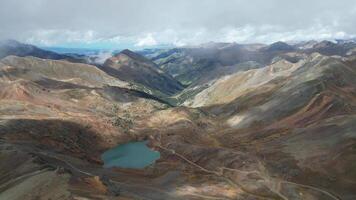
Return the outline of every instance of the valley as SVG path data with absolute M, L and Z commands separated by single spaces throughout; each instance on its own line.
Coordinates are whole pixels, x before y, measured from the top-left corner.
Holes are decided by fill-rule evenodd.
M 356 45 L 354 41 L 304 43 L 290 44 L 278 42 L 269 45 L 261 44 L 211 43 L 193 46 L 138 51 L 124 50 L 107 59 L 104 63 L 91 63 L 83 56 L 62 55 L 13 41 L 0 42 L 0 49 L 5 49 L 1 55 L 0 68 L 0 199 L 78 199 L 116 199 L 120 200 L 137 199 L 182 199 L 304 200 L 351 200 L 356 198 Z M 107 165 L 103 154 L 114 147 L 118 151 L 109 154 L 125 164 L 138 161 L 148 161 L 129 167 Z M 127 161 L 120 159 L 130 155 Z

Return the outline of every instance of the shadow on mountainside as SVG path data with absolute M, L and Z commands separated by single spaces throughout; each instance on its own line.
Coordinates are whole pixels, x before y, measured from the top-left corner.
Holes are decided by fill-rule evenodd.
M 8 120 L 0 119 L 0 137 L 10 142 L 18 143 L 31 146 L 32 145 L 43 150 L 48 150 L 71 155 L 72 156 L 77 157 L 96 162 L 101 163 L 100 158 L 100 153 L 105 150 L 104 143 L 99 133 L 92 130 L 90 125 L 85 125 L 74 122 L 55 119 L 36 120 L 34 119 L 10 119 Z

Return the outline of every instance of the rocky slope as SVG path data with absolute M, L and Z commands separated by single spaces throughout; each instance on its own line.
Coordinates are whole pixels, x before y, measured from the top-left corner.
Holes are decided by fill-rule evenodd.
M 127 141 L 147 139 L 150 135 L 160 133 L 156 129 L 170 126 L 174 129 L 187 130 L 186 134 L 199 130 L 200 132 L 211 127 L 210 122 L 197 119 L 200 114 L 198 111 L 182 108 L 172 108 L 163 101 L 154 96 L 134 89 L 125 82 L 108 75 L 94 66 L 67 62 L 42 59 L 31 57 L 21 57 L 11 56 L 0 60 L 0 133 L 1 137 L 0 168 L 2 176 L 0 184 L 0 199 L 66 199 L 81 198 L 100 199 L 115 198 L 118 194 L 123 193 L 117 198 L 122 199 L 125 195 L 129 199 L 141 196 L 153 195 L 159 198 L 166 197 L 154 189 L 152 194 L 136 194 L 137 190 L 130 187 L 122 190 L 118 183 L 114 184 L 110 180 L 121 181 L 121 177 L 128 181 L 136 182 L 137 178 L 147 179 L 146 175 L 138 176 L 133 170 L 120 173 L 102 167 L 100 156 L 106 149 Z M 143 190 L 150 184 L 144 186 L 137 186 Z M 197 128 L 204 123 L 204 129 Z M 155 172 L 153 176 L 161 176 Z M 22 160 L 15 159 L 21 156 Z
M 354 188 L 353 179 L 355 181 L 354 170 L 348 167 L 353 166 L 349 161 L 354 160 L 355 130 L 356 92 L 355 85 L 356 69 L 352 58 L 347 59 L 333 58 L 315 53 L 296 63 L 291 63 L 285 60 L 281 60 L 264 68 L 237 73 L 223 78 L 211 86 L 199 93 L 191 100 L 186 102 L 186 105 L 200 107 L 208 112 L 213 113 L 229 127 L 217 134 L 222 144 L 239 149 L 250 149 L 260 155 L 263 159 L 267 159 L 266 166 L 276 173 L 286 167 L 286 171 L 283 176 L 290 180 L 301 181 L 310 185 L 319 185 L 343 196 L 341 199 L 349 199 L 353 196 L 348 196 Z M 279 163 L 275 163 L 278 156 Z M 340 189 L 340 193 L 335 191 Z
M 182 83 L 186 85 L 192 84 L 200 78 L 204 76 L 204 73 L 216 70 L 225 66 L 230 66 L 246 62 L 252 61 L 260 63 L 262 65 L 270 62 L 276 55 L 293 51 L 294 48 L 282 42 L 265 46 L 257 44 L 244 45 L 233 43 L 212 43 L 195 47 L 186 47 L 169 50 L 151 58 L 155 62 L 159 65 L 162 70 L 170 74 Z
M 319 42 L 315 41 L 311 41 L 307 42 L 301 42 L 293 45 L 282 42 L 277 42 L 269 45 L 255 44 L 218 43 L 210 43 L 202 45 L 189 47 L 185 47 L 166 50 L 150 51 L 148 50 L 141 52 L 153 61 L 158 64 L 161 69 L 176 78 L 177 80 L 186 85 L 194 84 L 199 78 L 204 77 L 204 73 L 210 72 L 222 67 L 235 65 L 241 63 L 253 61 L 263 65 L 271 64 L 276 57 L 282 57 L 292 62 L 297 62 L 299 58 L 288 56 L 288 53 L 309 53 L 317 52 L 327 56 L 336 55 L 342 56 L 351 55 L 354 50 L 355 50 L 356 44 L 350 41 L 340 41 L 336 43 L 328 41 L 323 41 Z
M 356 142 L 356 56 L 331 56 L 301 51 L 299 47 L 278 43 L 268 46 L 255 45 L 215 44 L 210 43 L 199 47 L 217 49 L 242 48 L 246 51 L 259 52 L 255 61 L 238 60 L 244 56 L 239 53 L 224 57 L 218 57 L 221 61 L 218 67 L 214 66 L 209 70 L 199 73 L 199 77 L 188 88 L 177 94 L 181 89 L 171 89 L 178 84 L 173 78 L 160 72 L 155 64 L 127 50 L 108 60 L 106 69 L 89 65 L 29 57 L 10 56 L 0 60 L 0 199 L 207 199 L 264 199 L 351 200 L 356 198 L 355 148 Z M 150 147 L 161 153 L 161 158 L 151 166 L 139 170 L 116 168 L 104 168 L 100 156 L 105 150 L 126 142 L 147 140 Z M 184 105 L 173 107 L 157 97 L 153 90 L 177 98 L 183 96 Z M 167 80 L 173 85 L 157 85 L 145 76 L 161 82 Z M 138 84 L 143 84 L 151 91 L 137 90 Z
M 148 59 L 129 50 L 124 50 L 113 57 L 108 59 L 104 64 L 102 68 L 104 71 L 113 76 L 125 81 L 130 82 L 145 88 L 147 93 L 154 94 L 158 96 L 165 96 L 174 94 L 182 90 L 183 88 L 181 84 L 169 75 L 160 70 L 157 65 Z
M 128 85 L 128 83 L 117 79 L 113 77 L 108 75 L 94 66 L 85 64 L 66 62 L 68 61 L 62 61 L 43 59 L 38 58 L 34 57 L 25 57 L 9 56 L 1 60 L 0 64 L 2 65 L 1 69 L 2 75 L 3 73 L 2 79 L 13 80 L 20 78 L 39 82 L 48 80 L 54 82 L 52 81 L 57 81 L 91 87 L 98 87 L 106 85 L 119 86 L 123 87 Z

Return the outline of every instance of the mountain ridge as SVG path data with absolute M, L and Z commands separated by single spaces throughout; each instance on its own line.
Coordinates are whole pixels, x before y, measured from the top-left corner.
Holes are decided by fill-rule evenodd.
M 131 81 L 142 85 L 146 87 L 151 91 L 152 95 L 156 91 L 162 93 L 157 95 L 170 95 L 178 92 L 183 89 L 182 85 L 171 76 L 166 74 L 158 68 L 156 64 L 140 55 L 133 52 L 129 50 L 124 50 L 119 53 L 105 61 L 105 62 L 101 69 L 105 71 L 109 74 L 123 80 L 127 81 Z
M 279 43 L 270 45 L 225 43 L 210 43 L 195 47 L 145 51 L 150 55 L 144 56 L 126 49 L 108 59 L 104 66 L 70 62 L 65 60 L 44 59 L 31 56 L 22 57 L 11 55 L 0 59 L 0 172 L 6 174 L 0 181 L 0 199 L 74 199 L 177 199 L 315 199 L 332 200 L 339 199 L 352 200 L 356 198 L 355 174 L 356 152 L 356 54 L 350 53 L 355 46 L 350 42 L 324 43 L 314 48 L 315 42 L 310 43 L 292 44 Z M 160 153 L 160 158 L 146 168 L 134 169 L 115 167 L 105 169 L 102 153 L 119 145 L 144 140 L 148 147 Z M 171 76 L 191 82 L 184 87 Z

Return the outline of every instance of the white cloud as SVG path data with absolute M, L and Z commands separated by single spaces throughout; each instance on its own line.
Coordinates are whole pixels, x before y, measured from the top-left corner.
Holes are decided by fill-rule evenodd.
M 219 42 L 254 43 L 270 43 L 278 41 L 291 41 L 335 39 L 349 39 L 356 36 L 345 32 L 336 30 L 333 26 L 324 26 L 320 24 L 314 26 L 301 29 L 296 29 L 290 30 L 280 26 L 274 25 L 264 25 L 258 26 L 248 25 L 237 27 L 228 26 L 218 30 L 212 31 L 202 28 L 187 30 L 183 30 L 176 31 L 172 29 L 168 29 L 158 32 L 150 32 L 145 34 L 124 36 L 125 35 L 114 35 L 110 36 L 100 35 L 96 32 L 92 30 L 81 31 L 65 30 L 60 30 L 54 29 L 33 31 L 25 42 L 38 45 L 53 46 L 64 44 L 77 44 L 82 46 L 94 44 L 102 45 L 103 44 L 114 47 L 123 47 L 130 48 L 134 47 L 138 48 L 151 47 L 158 45 L 171 45 L 175 46 L 196 45 L 212 41 Z
M 310 27 L 305 27 L 304 29 L 284 30 L 283 27 L 270 25 L 257 26 L 245 25 L 247 26 L 234 28 L 230 27 L 222 30 L 220 34 L 224 36 L 221 38 L 217 38 L 218 41 L 225 42 L 250 43 L 272 43 L 278 41 L 292 41 L 315 40 L 321 40 L 328 39 L 326 40 L 339 39 L 348 39 L 356 36 L 342 31 L 335 31 L 334 27 L 329 27 L 321 25 L 318 25 Z
M 356 8 L 353 0 L 342 0 L 342 3 L 334 0 L 303 0 L 293 1 L 271 0 L 266 1 L 256 0 L 231 0 L 227 1 L 209 0 L 200 1 L 184 0 L 177 1 L 157 0 L 152 1 L 140 0 L 121 1 L 115 0 L 107 0 L 104 5 L 101 0 L 63 0 L 59 1 L 39 0 L 0 0 L 0 39 L 16 39 L 21 41 L 44 45 L 58 45 L 78 42 L 80 46 L 87 44 L 99 43 L 127 45 L 134 47 L 154 46 L 158 44 L 191 45 L 212 41 L 223 42 L 264 42 L 268 43 L 280 40 L 293 40 L 324 39 L 332 37 L 345 38 L 350 37 L 356 34 L 354 23 L 356 19 Z M 131 13 L 135 9 L 135 16 Z M 68 12 L 73 9 L 76 12 Z
M 221 39 L 224 40 L 221 42 L 240 42 L 250 40 L 252 36 L 253 36 L 256 34 L 254 28 L 250 26 L 244 26 L 246 27 L 236 28 L 225 28 L 227 29 L 222 31 L 224 36 L 225 37 Z
M 146 34 L 143 38 L 138 38 L 137 43 L 134 45 L 139 47 L 150 46 L 154 46 L 158 44 L 158 43 L 153 36 L 152 33 L 150 33 Z
M 98 64 L 102 64 L 109 58 L 113 56 L 113 51 L 102 51 L 97 54 L 93 56 L 95 56 L 94 59 L 94 63 Z
M 33 31 L 29 34 L 30 36 L 24 41 L 28 43 L 38 44 L 42 45 L 49 46 L 66 43 L 90 43 L 95 41 L 98 40 L 97 36 L 95 32 L 91 30 L 83 31 L 61 30 L 54 29 L 51 29 L 47 30 L 39 30 Z

